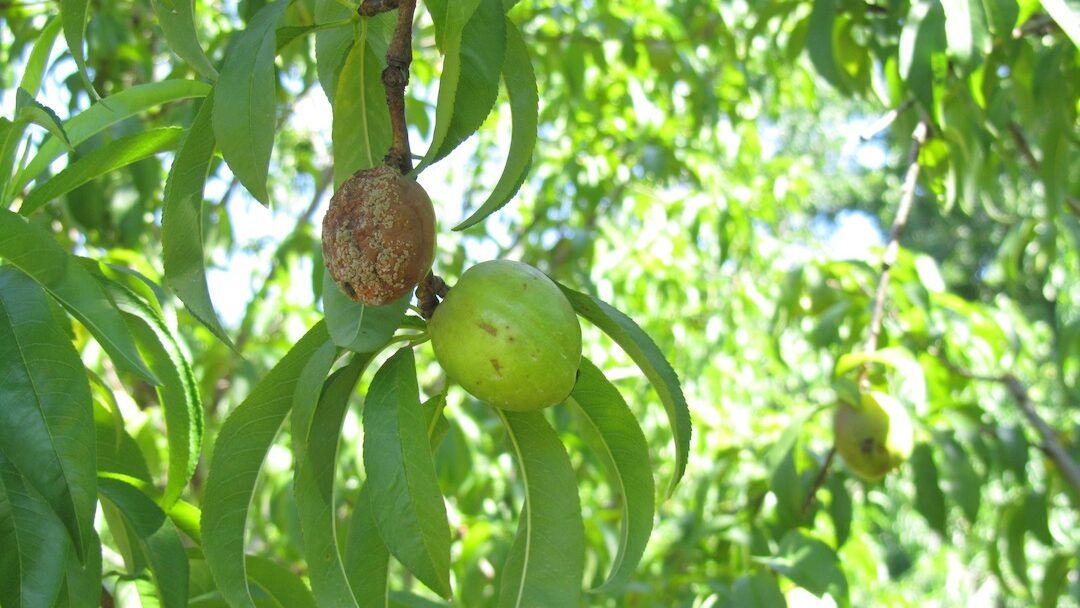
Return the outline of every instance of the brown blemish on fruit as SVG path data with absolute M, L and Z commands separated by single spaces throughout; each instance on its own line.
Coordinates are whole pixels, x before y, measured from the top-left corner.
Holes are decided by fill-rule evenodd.
M 403 177 L 393 168 L 382 166 L 358 172 L 348 178 L 335 193 L 323 221 L 323 247 L 325 263 L 333 279 L 351 299 L 369 305 L 384 305 L 409 293 L 429 271 L 435 251 L 435 226 L 434 211 L 429 197 L 415 181 Z
M 498 359 L 492 358 L 490 361 L 496 373 L 501 376 L 502 374 L 502 366 Z
M 495 337 L 498 333 L 498 330 L 490 324 L 486 322 L 481 321 L 476 323 L 477 327 L 478 327 L 489 334 Z
M 860 451 L 865 454 L 869 454 L 873 452 L 875 448 L 875 442 L 873 438 L 868 437 L 860 443 Z

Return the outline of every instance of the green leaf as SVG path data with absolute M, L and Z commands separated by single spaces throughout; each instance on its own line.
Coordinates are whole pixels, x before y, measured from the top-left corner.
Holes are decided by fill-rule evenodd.
M 395 302 L 382 306 L 370 306 L 358 303 L 348 298 L 331 278 L 328 271 L 324 270 L 323 301 L 327 326 L 333 341 L 339 346 L 359 353 L 370 352 L 379 348 L 389 339 L 400 324 L 412 296 L 410 292 Z
M 156 385 L 157 379 L 141 360 L 132 338 L 121 316 L 105 292 L 88 272 L 54 240 L 51 234 L 14 213 L 0 208 L 0 255 L 32 278 L 84 325 L 97 340 L 118 367 L 136 374 Z
M 692 429 L 689 410 L 676 374 L 652 339 L 631 319 L 621 312 L 599 299 L 574 290 L 560 284 L 560 288 L 567 297 L 578 314 L 598 327 L 621 347 L 634 361 L 650 381 L 664 405 L 671 425 L 676 452 L 676 466 L 674 475 L 668 487 L 669 497 L 684 474 L 688 457 Z
M 156 389 L 164 414 L 168 447 L 168 462 L 167 483 L 160 504 L 167 511 L 178 499 L 194 473 L 201 449 L 204 426 L 202 404 L 194 371 L 184 348 L 174 333 L 152 307 L 125 287 L 102 276 L 101 280 L 107 285 L 120 310 L 125 313 L 128 326 L 144 359 L 162 383 Z
M 1054 21 L 1070 39 L 1076 47 L 1080 47 L 1080 6 L 1077 6 L 1075 2 L 1069 2 L 1069 0 L 1039 0 L 1042 6 Z
M 1053 556 L 1045 566 L 1043 579 L 1040 587 L 1039 602 L 1039 608 L 1056 608 L 1059 604 L 1059 600 L 1067 584 L 1072 559 L 1071 555 L 1059 553 Z
M 799 530 L 791 530 L 784 535 L 775 557 L 756 559 L 783 575 L 819 598 L 828 592 L 839 605 L 847 605 L 848 591 L 847 581 L 836 554 L 827 544 Z
M 914 476 L 915 498 L 915 508 L 926 520 L 929 526 L 944 536 L 946 532 L 946 512 L 945 497 L 939 483 L 938 469 L 934 461 L 931 445 L 924 443 L 919 443 L 915 448 L 910 459 L 912 472 Z
M 88 0 L 60 0 L 59 8 L 63 27 L 63 32 L 73 59 L 90 96 L 96 101 L 100 99 L 88 75 L 84 48 L 88 11 Z
M 211 88 L 204 83 L 191 80 L 171 79 L 158 82 L 133 86 L 108 97 L 94 104 L 87 109 L 65 121 L 64 127 L 72 146 L 77 146 L 111 126 L 135 115 L 163 104 L 207 95 Z M 24 170 L 18 174 L 13 184 L 13 191 L 20 191 L 32 180 L 48 168 L 52 162 L 64 152 L 64 145 L 55 138 L 45 140 L 37 153 Z
M 79 356 L 64 331 L 54 321 L 46 294 L 33 280 L 11 267 L 0 267 L 0 379 L 0 449 L 25 479 L 26 484 L 40 494 L 66 528 L 80 558 L 84 559 L 92 535 L 96 496 L 96 463 L 92 403 L 88 380 Z
M 344 568 L 358 608 L 386 608 L 388 604 L 388 576 L 390 552 L 379 534 L 371 504 L 369 486 L 365 483 L 361 488 L 350 520 L 345 545 Z
M 59 138 L 70 150 L 71 145 L 61 121 L 54 111 L 39 102 L 26 90 L 19 88 L 16 95 L 15 121 L 36 124 L 44 128 L 55 137 Z
M 847 92 L 847 87 L 838 68 L 834 51 L 834 29 L 837 12 L 836 0 L 814 0 L 806 38 L 807 51 L 812 63 L 819 74 L 830 84 L 841 92 Z
M 761 572 L 751 575 L 745 575 L 736 580 L 732 590 L 732 600 L 730 604 L 731 608 L 786 608 L 787 604 L 782 593 L 776 576 L 765 572 Z
M 0 449 L 0 605 L 7 607 L 36 606 L 49 607 L 53 606 L 64 579 L 65 568 L 71 546 L 67 532 L 45 500 L 34 491 Z
M 114 424 L 115 416 L 99 404 L 94 403 L 94 418 L 98 474 L 125 475 L 152 485 L 153 480 L 144 457 L 137 443 L 125 429 L 120 428 L 118 433 Z
M 135 487 L 114 478 L 99 478 L 100 495 L 114 505 L 122 516 L 127 527 L 132 532 L 140 550 L 146 557 L 163 608 L 182 608 L 187 606 L 188 596 L 188 560 L 177 529 L 161 509 L 154 502 Z
M 339 71 L 325 77 L 334 79 L 330 83 L 324 82 L 324 86 L 336 86 L 333 102 L 332 143 L 334 155 L 334 186 L 339 185 L 356 171 L 373 167 L 382 163 L 383 157 L 391 144 L 392 136 L 389 111 L 385 99 L 385 90 L 379 76 L 386 64 L 374 48 L 374 28 L 370 26 L 368 19 L 362 19 L 359 39 L 348 53 Z M 332 49 L 326 52 L 337 52 Z
M 203 226 L 203 192 L 210 168 L 216 143 L 211 122 L 213 103 L 213 90 L 199 109 L 173 161 L 165 186 L 162 213 L 162 251 L 165 280 L 195 318 L 201 322 L 221 341 L 235 350 L 235 347 L 222 326 L 209 294 L 204 257 Z
M 226 56 L 217 87 L 212 118 L 213 129 L 225 161 L 239 180 L 256 199 L 265 204 L 269 204 L 269 196 L 266 185 L 276 126 L 275 32 L 278 23 L 289 2 L 285 0 L 278 0 L 263 7 L 251 20 L 244 31 L 237 35 Z
M 215 443 L 204 494 L 201 524 L 205 556 L 219 589 L 231 606 L 254 608 L 243 560 L 245 524 L 259 469 L 283 421 L 291 407 L 298 378 L 313 354 L 330 339 L 322 322 L 314 326 L 256 386 L 249 395 L 226 419 Z
M 161 152 L 174 150 L 181 140 L 184 130 L 178 127 L 163 127 L 121 137 L 94 150 L 70 164 L 62 171 L 33 190 L 25 199 L 20 209 L 20 213 L 25 216 L 30 214 L 55 199 L 96 178 Z
M 607 467 L 617 494 L 621 499 L 623 512 L 620 530 L 618 551 L 607 579 L 596 591 L 611 589 L 624 583 L 631 577 L 643 554 L 652 530 L 655 507 L 655 488 L 646 440 L 633 414 L 618 391 L 589 360 L 582 358 L 577 382 L 568 401 L 580 408 L 584 419 L 600 438 L 601 448 L 599 454 Z
M 519 413 L 495 409 L 506 430 L 512 451 L 517 462 L 525 497 L 519 520 L 517 534 L 502 570 L 498 604 L 500 608 L 517 608 L 539 606 L 577 606 L 580 600 L 584 563 L 584 531 L 576 477 L 568 456 L 558 436 L 540 412 Z
M 218 73 L 205 53 L 197 37 L 194 19 L 194 0 L 152 0 L 152 4 L 168 46 L 176 55 L 185 61 L 199 74 L 212 81 L 217 79 Z
M 25 130 L 26 125 L 22 123 L 14 123 L 6 118 L 0 117 L 0 209 L 8 206 L 10 197 L 5 194 L 14 169 L 15 159 L 19 143 Z
M 988 20 L 988 24 L 991 31 L 996 37 L 1003 38 L 1011 37 L 1012 31 L 1016 25 L 1019 12 L 1019 8 L 1016 0 L 982 0 L 983 7 Z
M 899 73 L 925 111 L 935 115 L 934 86 L 936 77 L 933 64 L 934 56 L 946 49 L 946 39 L 944 19 L 945 14 L 941 4 L 937 2 L 922 1 L 913 3 L 902 30 L 899 42 Z
M 949 55 L 962 65 L 970 67 L 976 64 L 980 58 L 987 36 L 985 17 L 982 6 L 981 0 L 942 0 L 942 5 L 945 17 L 945 33 Z
M 455 2 L 451 0 L 440 0 L 429 4 L 433 16 L 445 14 L 445 54 L 439 85 L 434 132 L 429 150 L 414 172 L 418 172 L 447 155 L 481 126 L 493 107 L 497 96 L 500 74 L 506 51 L 506 25 L 500 0 L 480 0 L 476 2 Z
M 353 48 L 354 38 L 354 31 L 347 28 L 331 29 L 317 32 L 315 46 L 317 75 L 321 86 L 330 103 L 334 105 L 338 82 L 338 78 L 347 57 Z M 335 0 L 316 0 L 314 14 L 316 22 L 328 22 L 348 18 L 355 13 Z
M 305 394 L 299 382 L 294 399 L 292 418 L 292 436 L 295 458 L 293 487 L 311 586 L 317 603 L 327 606 L 356 606 L 346 575 L 338 548 L 334 486 L 335 469 L 341 429 L 353 390 L 361 374 L 374 355 L 354 355 L 349 364 L 333 374 L 322 389 Z M 322 358 L 317 366 L 325 378 L 325 370 L 321 364 L 327 361 Z M 325 349 L 321 349 L 310 363 L 315 363 Z
M 944 451 L 946 477 L 947 485 L 946 490 L 951 499 L 959 504 L 968 522 L 974 524 L 977 518 L 981 500 L 981 482 L 980 477 L 971 464 L 971 458 L 951 436 L 938 435 L 938 443 Z
M 389 359 L 374 376 L 366 398 L 363 413 L 364 438 L 363 455 L 371 506 L 380 535 L 392 554 L 424 584 L 444 597 L 450 597 L 450 531 L 445 507 L 436 476 L 427 430 L 426 418 L 420 404 L 414 357 L 410 347 L 404 347 Z
M 316 601 L 300 577 L 289 569 L 263 557 L 249 555 L 244 558 L 249 578 L 255 585 L 273 601 L 272 605 L 284 608 L 316 608 Z
M 1004 537 L 1006 544 L 1006 559 L 1011 571 L 1026 589 L 1030 588 L 1030 581 L 1027 570 L 1028 565 L 1025 547 L 1025 541 L 1027 526 L 1023 504 L 1014 504 L 1007 508 L 1007 514 L 1004 519 L 1005 526 Z
M 25 90 L 32 96 L 36 96 L 40 89 L 42 80 L 58 36 L 61 30 L 61 18 L 51 18 L 37 35 L 33 47 L 24 67 L 24 71 L 19 83 L 19 88 Z
M 81 564 L 74 552 L 69 552 L 66 570 L 66 584 L 65 588 L 68 599 L 67 604 L 58 601 L 58 605 L 70 608 L 96 608 L 100 606 L 102 586 L 102 549 L 100 539 L 95 531 L 91 537 L 91 543 L 87 551 L 86 564 Z
M 506 162 L 499 180 L 486 200 L 472 215 L 455 227 L 455 231 L 464 230 L 478 223 L 507 204 L 520 188 L 527 176 L 532 163 L 533 151 L 536 142 L 538 121 L 538 96 L 536 80 L 526 45 L 518 28 L 507 18 L 506 29 L 507 40 L 505 59 L 502 68 L 502 77 L 508 94 L 511 113 L 511 140 Z
M 836 548 L 838 549 L 845 544 L 850 534 L 853 512 L 852 499 L 845 485 L 844 476 L 840 475 L 831 475 L 826 483 L 830 494 L 830 501 L 828 507 L 828 511 L 834 527 L 836 538 Z

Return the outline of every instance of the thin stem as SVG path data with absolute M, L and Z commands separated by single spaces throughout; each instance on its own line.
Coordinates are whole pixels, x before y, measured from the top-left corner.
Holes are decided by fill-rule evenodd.
M 830 468 L 836 453 L 836 449 L 834 445 L 828 452 L 826 458 L 813 482 L 804 502 L 801 515 L 805 516 L 809 511 L 816 499 L 817 492 L 825 482 Z
M 384 12 L 388 12 L 399 7 L 399 0 L 364 0 L 360 5 L 357 12 L 362 16 L 367 17 L 371 17 Z
M 449 291 L 449 286 L 445 283 L 441 277 L 429 272 L 425 279 L 421 281 L 416 290 L 416 295 L 419 306 L 419 313 L 426 321 L 430 319 L 439 303 L 440 299 L 445 297 Z
M 883 322 L 886 298 L 891 277 L 891 268 L 895 263 L 899 249 L 899 243 L 907 224 L 915 200 L 916 188 L 920 171 L 918 159 L 919 153 L 928 133 L 929 126 L 924 118 L 917 126 L 912 136 L 913 142 L 907 158 L 908 165 L 902 187 L 900 200 L 896 215 L 891 228 L 890 235 L 881 263 L 880 277 L 875 294 L 865 352 L 871 353 L 877 350 Z M 868 384 L 869 364 L 863 364 L 859 376 L 859 386 L 863 388 Z
M 412 31 L 416 0 L 397 0 L 398 15 L 396 28 L 386 54 L 387 66 L 381 73 L 391 120 L 392 134 L 392 144 L 385 158 L 385 165 L 397 168 L 403 175 L 412 171 L 412 156 L 409 148 L 408 129 L 405 113 L 405 91 L 409 78 L 409 69 L 412 59 Z M 365 11 L 390 10 L 385 8 L 390 0 L 370 0 L 363 3 L 360 9 L 362 15 Z
M 1001 375 L 989 375 L 977 374 L 958 367 L 941 353 L 936 352 L 938 359 L 955 374 L 971 380 L 1003 384 L 1011 395 L 1028 423 L 1036 430 L 1042 441 L 1041 448 L 1055 464 L 1068 485 L 1080 497 L 1080 467 L 1058 440 L 1056 433 L 1037 412 L 1026 388 L 1017 377 L 1009 373 Z

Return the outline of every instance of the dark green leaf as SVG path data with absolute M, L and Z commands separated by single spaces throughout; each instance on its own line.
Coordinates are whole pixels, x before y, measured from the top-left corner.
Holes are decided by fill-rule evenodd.
M 518 608 L 540 606 L 577 606 L 580 600 L 584 563 L 584 532 L 576 477 L 564 447 L 555 432 L 539 412 L 520 413 L 495 410 L 505 427 L 512 452 L 517 462 L 526 499 L 520 513 L 517 534 L 502 570 L 498 604 L 500 608 Z
M 299 382 L 294 402 L 292 421 L 292 436 L 295 458 L 293 486 L 312 590 L 317 603 L 328 606 L 356 606 L 339 553 L 336 526 L 336 506 L 334 496 L 335 467 L 341 428 L 353 390 L 362 372 L 373 357 L 369 355 L 354 355 L 349 364 L 333 374 L 322 389 L 304 395 Z M 315 363 L 325 349 L 321 349 L 310 362 Z M 324 378 L 327 370 L 319 366 Z
M 166 41 L 173 52 L 187 63 L 199 74 L 212 81 L 217 79 L 218 74 L 198 41 L 194 19 L 194 0 L 152 0 L 153 7 L 157 15 Z
M 98 100 L 99 96 L 88 76 L 84 46 L 88 12 L 88 0 L 60 0 L 59 9 L 63 27 L 63 32 L 69 48 L 88 93 L 94 100 Z
M 176 528 L 161 509 L 138 489 L 122 481 L 111 478 L 100 478 L 99 485 L 101 495 L 116 507 L 138 544 L 139 549 L 147 559 L 163 608 L 182 608 L 187 606 L 188 596 L 188 560 Z
M 344 568 L 358 608 L 386 608 L 388 604 L 388 575 L 390 554 L 378 531 L 371 505 L 369 485 L 365 484 L 361 487 L 350 521 L 345 545 Z
M 386 65 L 374 46 L 375 30 L 366 18 L 362 21 L 360 37 L 348 53 L 338 71 L 325 75 L 331 82 L 323 82 L 324 86 L 336 86 L 333 102 L 332 142 L 334 154 L 334 184 L 339 185 L 356 171 L 373 167 L 381 163 L 391 141 L 390 117 L 385 98 L 385 91 L 379 76 Z M 327 61 L 332 61 L 337 48 L 332 46 L 326 52 L 332 55 Z
M 655 489 L 647 442 L 633 414 L 617 390 L 589 360 L 582 358 L 577 382 L 568 400 L 580 408 L 584 419 L 599 436 L 601 444 L 600 455 L 608 468 L 612 483 L 622 502 L 622 515 L 618 551 L 607 579 L 597 590 L 613 588 L 624 583 L 631 577 L 644 551 L 652 530 L 654 512 Z
M 265 204 L 269 204 L 269 196 L 266 185 L 276 126 L 276 84 L 274 63 L 275 53 L 275 31 L 283 13 L 289 4 L 288 0 L 278 0 L 263 7 L 248 24 L 246 29 L 237 36 L 226 57 L 218 83 L 212 117 L 213 129 L 225 161 L 239 180 L 256 199 Z
M 782 538 L 777 556 L 759 560 L 816 596 L 821 597 L 827 592 L 841 605 L 847 605 L 848 591 L 847 580 L 841 567 L 836 553 L 823 542 L 798 530 L 791 530 Z
M 776 576 L 765 572 L 760 572 L 756 574 L 743 576 L 736 580 L 732 590 L 732 597 L 729 608 L 786 608 L 787 604 L 782 593 Z
M 40 494 L 68 531 L 79 556 L 84 559 L 93 531 L 93 521 L 96 499 L 96 467 L 92 401 L 86 374 L 79 356 L 64 331 L 54 322 L 45 292 L 29 277 L 9 266 L 0 268 L 0 379 L 0 448 L 30 488 Z
M 211 123 L 213 96 L 212 90 L 201 106 L 175 157 L 166 182 L 162 210 L 162 250 L 165 280 L 191 313 L 217 337 L 232 348 L 232 343 L 221 324 L 210 297 L 206 276 L 203 246 L 203 192 L 216 144 Z
M 536 141 L 538 120 L 538 97 L 536 81 L 527 47 L 518 28 L 507 19 L 506 28 L 507 41 L 505 58 L 502 68 L 502 75 L 508 95 L 512 119 L 511 141 L 506 162 L 499 180 L 484 203 L 468 218 L 453 229 L 464 230 L 478 223 L 507 204 L 521 186 L 528 174 Z
M 436 477 L 427 430 L 427 420 L 420 404 L 414 357 L 410 346 L 401 349 L 382 366 L 373 379 L 365 403 L 363 414 L 364 437 L 363 454 L 372 510 L 380 535 L 392 554 L 426 585 L 444 597 L 450 597 L 450 532 L 445 508 Z
M 331 278 L 328 271 L 324 271 L 323 300 L 327 326 L 333 341 L 339 346 L 359 353 L 370 352 L 382 346 L 393 334 L 401 322 L 412 296 L 411 292 L 391 304 L 383 306 L 370 306 L 358 303 L 348 298 Z
M 16 94 L 16 100 L 15 121 L 37 124 L 59 139 L 70 149 L 71 145 L 60 119 L 53 110 L 37 101 L 32 94 L 19 87 Z
M 954 438 L 947 436 L 941 436 L 939 444 L 943 450 L 945 458 L 945 466 L 947 486 L 946 490 L 950 498 L 959 505 L 969 523 L 976 523 L 981 500 L 981 482 L 980 477 L 971 464 L 971 458 Z
M 837 66 L 834 50 L 834 27 L 837 13 L 836 0 L 814 0 L 808 28 L 806 41 L 808 54 L 816 70 L 828 82 L 842 92 L 848 90 Z
M 633 320 L 601 300 L 571 289 L 560 284 L 560 288 L 568 298 L 577 313 L 598 327 L 619 345 L 645 373 L 665 406 L 672 430 L 676 451 L 676 470 L 667 491 L 670 497 L 684 473 L 688 456 L 692 429 L 688 407 L 676 374 L 653 341 Z
M 98 608 L 101 602 L 102 582 L 102 549 L 100 539 L 95 531 L 91 537 L 91 543 L 87 551 L 86 564 L 81 564 L 74 552 L 69 552 L 66 573 L 66 590 L 68 602 L 59 604 L 68 608 Z
M 118 433 L 114 423 L 115 417 L 102 406 L 95 403 L 94 414 L 98 474 L 125 475 L 152 485 L 153 480 L 144 457 L 134 439 L 121 427 Z
M 93 277 L 54 241 L 51 234 L 14 213 L 0 208 L 0 255 L 32 278 L 84 325 L 108 353 L 117 366 L 134 373 L 156 385 L 158 381 L 141 360 L 132 338 L 120 314 Z
M 335 95 L 337 88 L 338 78 L 347 57 L 353 47 L 354 39 L 354 30 L 347 28 L 320 31 L 316 35 L 316 66 L 319 82 L 330 103 L 334 105 Z M 335 0 L 315 0 L 314 18 L 318 22 L 336 21 L 350 17 L 353 12 Z
M 1053 556 L 1047 564 L 1044 570 L 1044 574 L 1040 588 L 1039 603 L 1039 608 L 1056 608 L 1059 604 L 1059 600 L 1068 582 L 1068 578 L 1072 556 L 1060 553 Z
M 33 190 L 26 198 L 20 208 L 20 213 L 25 216 L 30 214 L 55 199 L 96 178 L 161 152 L 174 150 L 178 145 L 185 131 L 178 127 L 164 127 L 118 138 L 94 150 L 70 164 L 62 171 Z
M 319 323 L 313 327 L 255 387 L 246 399 L 232 412 L 223 425 L 216 441 L 204 495 L 201 524 L 205 556 L 220 591 L 231 605 L 253 608 L 254 604 L 249 590 L 243 557 L 245 524 L 259 469 L 283 421 L 292 405 L 295 388 L 299 377 L 311 356 L 329 340 L 324 323 Z
M 0 449 L 0 605 L 7 607 L 36 606 L 51 607 L 60 591 L 71 545 L 64 527 L 46 501 L 32 489 Z
M 933 457 L 933 451 L 930 444 L 920 443 L 915 448 L 910 459 L 912 472 L 914 476 L 915 498 L 915 508 L 926 520 L 929 526 L 944 536 L 946 533 L 946 519 L 945 496 L 940 488 L 938 470 Z
M 928 113 L 935 114 L 934 86 L 936 77 L 933 65 L 934 55 L 944 51 L 946 47 L 944 12 L 940 3 L 923 1 L 912 4 L 910 12 L 904 24 L 899 43 L 899 72 L 918 101 Z
M 838 549 L 844 545 L 850 534 L 853 511 L 852 499 L 845 485 L 845 478 L 841 475 L 831 475 L 826 483 L 830 494 L 830 502 L 828 508 L 829 515 L 833 522 L 836 538 L 836 548 Z
M 443 158 L 479 128 L 490 112 L 496 100 L 500 75 L 506 48 L 506 25 L 500 0 L 480 0 L 476 2 L 455 2 L 451 0 L 438 0 L 429 7 L 433 15 L 445 13 L 445 55 L 439 86 L 434 134 L 428 152 L 417 168 L 417 172 Z
M 64 124 L 71 145 L 77 146 L 105 129 L 137 114 L 166 103 L 207 95 L 211 88 L 204 83 L 191 80 L 171 79 L 158 82 L 137 85 L 121 91 L 102 100 L 67 120 Z M 13 184 L 13 190 L 18 191 L 48 168 L 50 164 L 64 152 L 64 145 L 53 137 L 45 141 L 25 169 L 19 173 Z

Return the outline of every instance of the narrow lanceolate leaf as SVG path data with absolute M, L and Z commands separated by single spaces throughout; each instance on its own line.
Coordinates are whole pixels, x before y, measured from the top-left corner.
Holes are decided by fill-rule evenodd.
M 60 14 L 62 22 L 64 35 L 73 59 L 90 96 L 95 100 L 100 99 L 88 75 L 84 48 L 88 11 L 88 0 L 60 0 Z
M 62 141 L 64 145 L 70 148 L 70 141 L 59 118 L 54 111 L 36 100 L 32 94 L 23 89 L 19 88 L 16 95 L 16 103 L 15 118 L 16 122 L 24 121 L 28 123 L 37 124 Z
M 538 117 L 538 96 L 535 77 L 526 45 L 520 32 L 514 24 L 507 19 L 506 27 L 507 41 L 505 58 L 502 69 L 502 75 L 509 99 L 512 131 L 507 159 L 500 177 L 488 198 L 472 215 L 453 229 L 464 230 L 482 221 L 488 216 L 502 208 L 517 192 L 528 175 L 537 135 Z
M 6 118 L 0 117 L 0 208 L 8 208 L 11 197 L 6 194 L 14 170 L 15 158 L 18 146 L 26 127 L 24 123 L 14 123 Z
M 833 33 L 837 14 L 836 5 L 836 0 L 814 0 L 806 37 L 807 52 L 817 72 L 828 82 L 838 90 L 845 91 L 846 85 L 841 76 L 841 72 L 837 65 L 834 49 L 834 42 Z
M 223 425 L 215 444 L 204 495 L 201 528 L 205 556 L 219 590 L 232 607 L 254 608 L 254 603 L 248 587 L 244 561 L 245 524 L 259 469 L 277 433 L 291 406 L 298 378 L 313 354 L 329 340 L 324 323 L 319 323 L 313 327 L 255 387 L 251 393 L 229 416 Z
M 370 361 L 372 355 L 355 355 L 349 364 L 332 375 L 321 391 L 317 390 L 305 397 L 298 392 L 294 401 L 318 406 L 293 411 L 293 443 L 296 462 L 294 469 L 294 490 L 308 571 L 314 596 L 319 605 L 344 607 L 356 606 L 345 572 L 338 547 L 334 493 L 334 479 L 339 437 L 351 394 L 363 370 Z
M 341 347 L 360 353 L 372 351 L 382 346 L 389 339 L 400 324 L 413 294 L 407 294 L 395 302 L 382 306 L 370 306 L 358 303 L 348 298 L 331 278 L 328 271 L 324 271 L 323 302 L 328 330 L 334 343 Z
M 550 606 L 575 606 L 579 605 L 584 566 L 584 531 L 576 478 L 568 456 L 556 433 L 539 412 L 520 413 L 495 410 L 502 420 L 507 432 L 509 443 L 518 465 L 525 496 L 518 524 L 518 531 L 503 569 L 498 604 L 499 608 L 518 608 Z
M 58 605 L 70 608 L 99 608 L 101 601 L 102 577 L 102 550 L 99 536 L 96 532 L 92 535 L 90 544 L 86 552 L 87 556 L 85 563 L 81 563 L 74 552 L 69 552 L 66 568 L 66 591 L 68 599 L 68 603 L 58 603 Z
M 899 41 L 899 54 L 898 63 L 899 73 L 923 108 L 929 112 L 934 113 L 934 87 L 935 75 L 932 57 L 946 48 L 944 10 L 939 3 L 920 2 L 912 4 L 909 14 L 904 24 Z
M 333 97 L 333 109 L 332 142 L 334 154 L 334 184 L 339 185 L 354 172 L 379 165 L 392 140 L 389 113 L 385 99 L 385 92 L 379 76 L 384 67 L 382 56 L 376 52 L 373 43 L 374 31 L 366 18 L 361 24 L 360 38 L 348 53 L 338 73 L 324 74 L 329 79 L 336 78 L 336 91 Z M 333 62 L 334 46 L 324 52 L 332 54 L 326 61 Z
M 431 146 L 416 172 L 443 158 L 480 127 L 495 103 L 506 46 L 506 27 L 501 0 L 480 0 L 476 2 L 455 2 L 451 0 L 438 0 L 428 4 L 434 19 L 444 22 L 445 54 L 437 101 L 435 126 Z
M 388 608 L 388 577 L 390 553 L 379 534 L 371 504 L 369 486 L 365 483 L 360 490 L 354 510 L 350 517 L 345 546 L 344 568 L 358 608 Z
M 599 328 L 619 345 L 634 361 L 653 385 L 665 407 L 672 429 L 676 452 L 676 466 L 674 475 L 668 487 L 668 496 L 672 493 L 683 475 L 686 466 L 692 429 L 689 409 L 676 374 L 652 339 L 631 319 L 613 307 L 596 298 L 560 285 L 563 292 L 570 301 L 576 312 Z
M 444 597 L 450 597 L 450 533 L 445 507 L 439 488 L 427 432 L 427 419 L 421 407 L 412 348 L 401 349 L 382 366 L 373 379 L 365 403 L 363 414 L 364 437 L 363 454 L 372 508 L 380 535 L 392 554 L 426 585 Z
M 349 583 L 359 608 L 386 608 L 390 605 L 388 579 L 390 553 L 379 534 L 370 502 L 370 489 L 365 483 L 361 488 L 353 511 L 350 517 L 344 549 L 344 564 Z M 427 417 L 427 432 L 433 453 L 444 436 L 447 425 L 442 413 L 445 402 L 445 393 L 427 401 L 423 407 Z
M 146 558 L 163 608 L 183 608 L 187 606 L 188 594 L 188 559 L 175 526 L 158 505 L 134 486 L 112 478 L 100 478 L 99 484 L 102 497 L 117 508 L 139 549 Z
M 623 514 L 620 531 L 618 551 L 607 580 L 599 589 L 615 587 L 625 582 L 633 573 L 643 553 L 651 533 L 653 522 L 655 489 L 647 442 L 635 417 L 617 390 L 594 364 L 582 358 L 578 379 L 569 400 L 580 409 L 586 422 L 599 438 L 599 454 L 607 467 L 617 494 L 621 497 Z
M 165 186 L 162 214 L 162 250 L 165 280 L 191 313 L 219 339 L 232 348 L 232 343 L 221 324 L 209 294 L 204 258 L 202 220 L 204 186 L 208 175 L 216 143 L 211 123 L 213 96 L 212 90 L 201 106 L 174 159 Z
M 301 578 L 289 569 L 268 559 L 256 556 L 250 555 L 245 558 L 248 575 L 251 581 L 260 588 L 262 592 L 272 600 L 270 605 L 285 608 L 316 608 L 317 604 Z
M 94 150 L 70 164 L 63 170 L 32 191 L 23 202 L 19 212 L 23 215 L 28 215 L 55 199 L 100 176 L 162 152 L 176 149 L 185 130 L 178 127 L 164 127 L 118 138 Z
M 167 43 L 171 50 L 201 75 L 212 81 L 217 79 L 218 75 L 198 40 L 194 20 L 194 0 L 151 0 Z
M 61 19 L 53 17 L 37 35 L 33 47 L 25 65 L 23 73 L 18 86 L 34 97 L 39 92 L 43 77 L 54 46 L 61 29 Z
M 1041 0 L 1042 6 L 1062 30 L 1072 41 L 1075 46 L 1080 47 L 1080 7 L 1068 0 Z
M 133 340 L 121 316 L 102 288 L 86 270 L 53 239 L 51 234 L 14 213 L 0 208 L 0 257 L 7 260 L 32 278 L 79 320 L 98 341 L 117 366 L 134 373 L 156 385 L 157 379 L 141 360 Z
M 81 360 L 63 329 L 55 323 L 46 294 L 34 281 L 14 268 L 0 266 L 0 423 L 0 449 L 25 479 L 26 484 L 41 495 L 68 531 L 78 554 L 82 558 L 92 534 L 96 495 L 94 422 L 90 389 Z
M 289 1 L 277 0 L 261 9 L 252 19 L 245 30 L 239 34 L 226 57 L 218 83 L 213 110 L 213 129 L 225 161 L 239 180 L 258 201 L 268 204 L 269 200 L 266 184 L 276 125 L 276 88 L 274 71 L 275 29 Z
M 54 605 L 64 579 L 64 572 L 69 553 L 73 554 L 67 532 L 49 505 L 25 480 L 0 449 L 0 605 L 5 607 L 38 606 L 50 607 Z
M 107 128 L 135 115 L 163 104 L 207 95 L 211 88 L 204 83 L 192 80 L 172 79 L 158 82 L 134 86 L 107 97 L 65 121 L 64 128 L 72 145 L 77 146 Z M 25 169 L 19 173 L 13 183 L 13 190 L 20 190 L 41 173 L 66 150 L 64 144 L 55 138 L 49 138 L 42 145 Z
M 339 28 L 317 32 L 315 45 L 317 74 L 321 86 L 330 103 L 334 106 L 338 78 L 347 57 L 353 47 L 354 39 L 354 30 L 347 28 Z M 320 23 L 336 21 L 348 18 L 355 13 L 347 7 L 334 0 L 316 0 L 314 10 L 315 22 Z
M 167 482 L 161 501 L 161 507 L 167 510 L 177 501 L 193 474 L 201 451 L 204 426 L 202 405 L 194 372 L 185 350 L 174 333 L 152 307 L 124 286 L 102 277 L 101 281 L 107 285 L 111 296 L 125 314 L 128 326 L 144 359 L 161 382 L 156 391 L 164 414 L 168 447 L 168 467 Z

